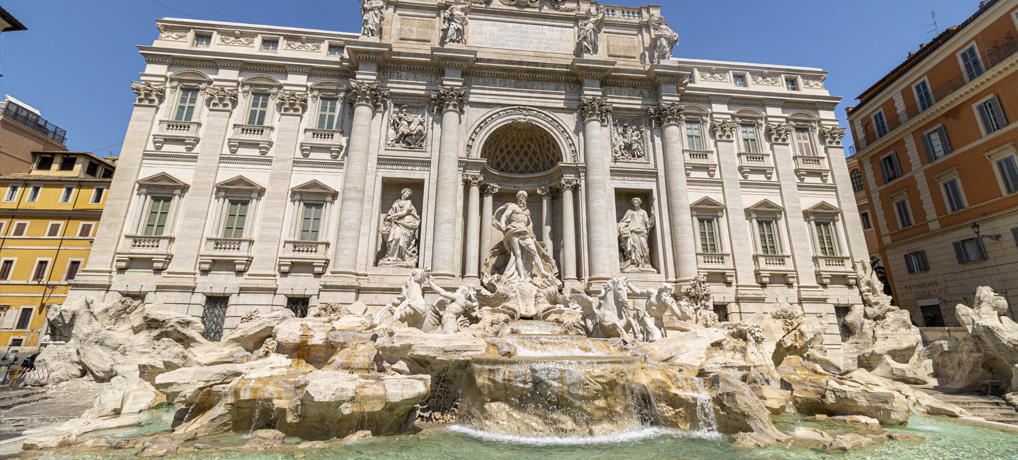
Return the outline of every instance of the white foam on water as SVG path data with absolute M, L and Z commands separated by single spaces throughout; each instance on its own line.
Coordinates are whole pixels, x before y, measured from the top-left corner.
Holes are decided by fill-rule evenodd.
M 578 348 L 569 348 L 552 351 L 536 350 L 530 349 L 517 345 L 515 357 L 522 357 L 544 358 L 557 357 L 607 357 L 608 355 L 581 350 Z
M 690 431 L 657 427 L 646 427 L 614 434 L 591 436 L 526 436 L 487 432 L 460 425 L 454 425 L 446 428 L 450 431 L 487 441 L 538 446 L 613 444 L 638 441 L 665 436 L 689 438 L 716 439 L 721 439 L 722 435 L 716 432 Z

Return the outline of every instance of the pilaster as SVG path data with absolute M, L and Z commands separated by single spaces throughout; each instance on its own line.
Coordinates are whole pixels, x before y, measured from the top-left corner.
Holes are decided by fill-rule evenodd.
M 589 265 L 588 281 L 592 283 L 609 279 L 619 271 L 618 246 L 615 238 L 614 205 L 614 198 L 611 187 L 608 157 L 603 145 L 604 134 L 601 127 L 607 122 L 613 106 L 603 97 L 585 97 L 581 99 L 580 111 L 584 121 L 584 136 L 585 188 Z
M 464 88 L 443 86 L 431 95 L 435 111 L 441 112 L 441 133 L 437 167 L 436 205 L 434 215 L 434 223 L 432 261 L 432 268 L 436 276 L 447 277 L 456 277 L 456 228 L 457 216 L 460 211 L 459 200 L 460 183 L 459 178 L 460 123 L 466 92 Z
M 664 163 L 668 208 L 673 255 L 677 265 L 676 270 L 677 277 L 680 282 L 687 282 L 693 279 L 698 273 L 694 235 L 682 144 L 682 137 L 683 107 L 676 102 L 670 102 L 651 109 L 649 115 L 661 125 L 664 151 Z

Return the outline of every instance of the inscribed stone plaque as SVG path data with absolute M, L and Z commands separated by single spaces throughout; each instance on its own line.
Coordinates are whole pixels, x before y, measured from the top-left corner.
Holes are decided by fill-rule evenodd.
M 423 19 L 400 18 L 400 30 L 399 35 L 401 40 L 410 41 L 430 42 L 432 40 L 433 24 L 433 20 Z
M 519 23 L 478 20 L 472 20 L 467 29 L 469 46 L 509 49 L 529 51 L 560 53 L 572 53 L 575 47 L 574 28 Z
M 640 53 L 635 37 L 628 37 L 614 36 L 608 35 L 608 52 L 610 57 L 618 57 L 635 58 L 639 57 Z

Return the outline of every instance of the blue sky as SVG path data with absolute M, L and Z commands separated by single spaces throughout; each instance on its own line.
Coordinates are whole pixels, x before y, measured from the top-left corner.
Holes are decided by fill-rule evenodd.
M 0 41 L 0 95 L 9 94 L 39 109 L 49 121 L 67 130 L 67 146 L 73 150 L 92 151 L 99 155 L 118 154 L 135 100 L 129 85 L 145 67 L 135 45 L 152 43 L 158 33 L 153 18 L 179 17 L 356 32 L 360 26 L 357 0 L 1 0 L 0 5 L 25 24 L 30 30 L 3 34 Z M 838 109 L 839 118 L 845 119 L 844 108 L 855 104 L 855 97 L 907 57 L 907 53 L 932 38 L 930 10 L 936 10 L 940 30 L 959 23 L 976 11 L 979 0 L 845 0 L 841 1 L 785 0 L 774 2 L 748 1 L 657 0 L 681 40 L 674 53 L 679 57 L 817 67 L 830 71 L 826 84 L 830 93 L 844 98 Z M 617 0 L 606 3 L 636 7 L 652 1 Z

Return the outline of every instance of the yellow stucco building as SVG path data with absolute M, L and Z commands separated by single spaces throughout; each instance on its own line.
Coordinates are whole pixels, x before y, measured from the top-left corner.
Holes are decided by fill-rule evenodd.
M 0 292 L 0 346 L 3 350 L 20 348 L 24 352 L 37 348 L 45 325 L 46 307 L 63 303 L 71 281 L 83 267 L 89 253 L 106 199 L 115 163 L 84 152 L 32 152 L 33 162 L 29 173 L 0 175 Z

